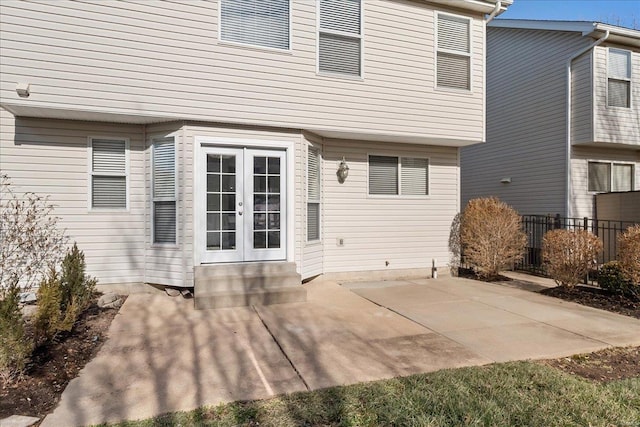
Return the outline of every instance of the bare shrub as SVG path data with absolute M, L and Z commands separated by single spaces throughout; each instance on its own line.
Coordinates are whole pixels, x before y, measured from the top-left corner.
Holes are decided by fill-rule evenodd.
M 0 175 L 0 182 L 0 253 L 0 294 L 10 288 L 16 282 L 24 289 L 28 289 L 37 284 L 42 280 L 50 266 L 59 264 L 65 250 L 66 240 L 63 231 L 58 229 L 58 218 L 53 215 L 54 206 L 48 202 L 48 198 L 39 196 L 33 193 L 25 193 L 20 197 L 11 190 L 11 184 L 7 175 Z
M 547 232 L 543 239 L 542 256 L 548 272 L 558 285 L 572 287 L 579 283 L 589 270 L 597 266 L 597 256 L 602 251 L 603 245 L 598 237 L 586 230 L 579 229 L 575 230 L 559 229 Z
M 636 285 L 640 286 L 640 225 L 636 225 L 630 227 L 618 237 L 619 249 L 619 255 L 618 253 L 620 267 L 625 278 Z
M 514 262 L 522 256 L 526 243 L 526 234 L 522 231 L 520 215 L 512 208 L 505 203 L 494 197 L 469 200 L 461 217 L 460 228 L 460 238 L 463 251 L 466 262 L 474 266 L 477 274 L 488 279 L 497 277 L 500 272 L 512 266 Z

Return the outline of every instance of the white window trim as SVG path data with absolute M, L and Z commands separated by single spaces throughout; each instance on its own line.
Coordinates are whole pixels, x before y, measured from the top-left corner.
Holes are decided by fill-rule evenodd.
M 257 50 L 268 51 L 276 53 L 286 53 L 290 54 L 294 51 L 292 46 L 293 40 L 292 36 L 293 30 L 293 21 L 292 17 L 293 13 L 292 8 L 293 4 L 292 0 L 289 0 L 289 30 L 288 47 L 287 49 L 277 48 L 233 41 L 225 40 L 222 37 L 222 0 L 218 0 L 218 44 L 225 45 L 247 48 Z
M 87 144 L 88 162 L 88 177 L 87 194 L 88 212 L 128 212 L 130 209 L 130 139 L 121 137 L 109 136 L 89 136 Z M 125 174 L 94 173 L 93 168 L 93 140 L 112 140 L 123 141 L 125 144 Z M 110 176 L 125 177 L 126 204 L 126 208 L 94 208 L 92 205 L 92 184 L 94 175 L 97 176 Z
M 616 48 L 611 48 L 607 48 L 606 63 L 605 62 L 606 70 L 606 103 L 605 108 L 618 109 L 625 111 L 633 110 L 633 56 L 632 51 L 624 49 Z M 629 107 L 626 107 L 609 105 L 609 79 L 621 81 L 629 81 Z M 625 52 L 629 58 L 629 78 L 613 77 L 609 77 L 609 65 L 610 51 L 612 50 L 621 52 Z
M 614 188 L 613 187 L 613 166 L 616 165 L 628 166 L 632 166 L 631 183 L 631 191 L 635 191 L 636 185 L 636 169 L 637 165 L 633 162 L 617 161 L 604 160 L 594 159 L 587 159 L 587 178 L 586 185 L 587 193 L 591 195 L 607 193 L 608 192 L 592 191 L 589 190 L 589 163 L 596 163 L 609 164 L 611 173 L 610 172 L 609 181 L 610 189 Z M 614 192 L 611 189 L 610 192 Z
M 333 30 L 325 30 L 320 28 L 320 0 L 316 0 L 316 75 L 322 77 L 326 77 L 348 79 L 358 81 L 364 81 L 365 77 L 364 63 L 365 39 L 364 16 L 364 6 L 365 0 L 360 0 L 360 34 L 357 36 L 351 33 Z M 358 76 L 346 74 L 323 71 L 320 70 L 320 63 L 319 59 L 320 49 L 320 33 L 323 33 L 337 35 L 356 39 L 357 37 L 360 41 L 360 75 Z
M 430 157 L 425 157 L 412 155 L 382 154 L 373 152 L 371 153 L 367 153 L 367 173 L 366 177 L 367 189 L 367 198 L 384 199 L 429 199 L 431 196 L 431 166 Z M 390 195 L 374 194 L 370 194 L 369 183 L 369 177 L 370 157 L 372 156 L 387 157 L 393 157 L 397 158 L 398 164 L 398 194 Z M 427 195 L 402 195 L 402 185 L 401 181 L 402 175 L 402 170 L 401 159 L 406 158 L 418 159 L 427 161 Z
M 312 144 L 307 144 L 307 171 L 306 178 L 307 176 L 306 195 L 306 215 L 307 213 L 305 228 L 307 231 L 305 234 L 305 240 L 307 244 L 312 245 L 322 243 L 322 233 L 323 229 L 322 222 L 322 195 L 323 181 L 322 177 L 323 165 L 323 157 L 321 148 Z M 308 174 L 308 158 L 310 149 L 317 150 L 318 154 L 319 178 L 319 199 L 312 199 L 309 197 Z M 318 239 L 310 240 L 308 238 L 308 207 L 309 203 L 317 203 L 319 208 L 318 229 Z
M 176 136 L 172 135 L 167 136 L 154 136 L 150 138 L 150 157 L 151 172 L 150 191 L 150 205 L 151 247 L 168 247 L 175 248 L 179 246 L 180 237 L 179 235 L 178 198 L 178 149 Z M 159 140 L 163 140 L 173 138 L 174 150 L 174 197 L 159 197 L 157 199 L 154 195 L 154 184 L 155 180 L 154 173 L 154 160 L 155 142 Z M 171 201 L 175 203 L 176 217 L 176 228 L 175 233 L 176 239 L 175 243 L 161 243 L 155 242 L 155 202 L 162 202 L 164 201 Z
M 474 89 L 473 81 L 474 73 L 474 65 L 473 56 L 474 52 L 473 47 L 473 19 L 468 16 L 455 14 L 446 12 L 434 11 L 434 50 L 433 54 L 434 62 L 434 91 L 451 92 L 461 94 L 472 94 Z M 437 72 L 438 62 L 437 60 L 438 52 L 448 53 L 461 56 L 469 56 L 469 89 L 463 89 L 444 87 L 438 86 Z M 438 48 L 438 15 L 444 15 L 467 20 L 469 23 L 469 51 L 468 53 Z

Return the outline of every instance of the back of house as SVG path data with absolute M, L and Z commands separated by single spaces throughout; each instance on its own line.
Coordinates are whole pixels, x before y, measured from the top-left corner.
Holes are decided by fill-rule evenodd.
M 15 191 L 30 191 L 49 196 L 68 235 L 85 251 L 89 272 L 103 284 L 150 284 L 201 289 L 248 277 L 251 286 L 266 286 L 270 275 L 280 284 L 300 285 L 300 280 L 322 274 L 428 272 L 434 258 L 439 266 L 447 265 L 449 225 L 459 209 L 459 148 L 485 140 L 485 20 L 503 11 L 510 1 L 466 0 L 456 2 L 404 0 L 322 0 L 82 1 L 33 2 L 8 0 L 0 4 L 1 55 L 0 60 L 0 169 L 11 178 Z

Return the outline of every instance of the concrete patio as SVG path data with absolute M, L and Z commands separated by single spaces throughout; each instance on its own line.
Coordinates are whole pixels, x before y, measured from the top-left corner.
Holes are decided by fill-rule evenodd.
M 595 350 L 610 346 L 640 345 L 640 320 L 585 307 L 515 288 L 455 278 L 349 283 L 341 284 L 320 278 L 306 284 L 309 301 L 302 303 L 195 311 L 193 301 L 156 294 L 131 294 L 111 325 L 108 340 L 97 355 L 68 386 L 54 412 L 45 418 L 42 426 L 72 426 L 145 418 L 163 413 L 236 400 L 267 398 L 278 394 L 499 361 L 556 357 Z

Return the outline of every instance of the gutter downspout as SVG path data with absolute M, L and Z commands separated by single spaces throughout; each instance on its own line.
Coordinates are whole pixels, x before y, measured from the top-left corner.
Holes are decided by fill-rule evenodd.
M 495 6 L 493 10 L 490 14 L 485 21 L 485 24 L 487 24 L 493 20 L 500 10 L 502 5 L 501 2 L 501 0 L 498 0 L 495 4 Z
M 571 191 L 571 150 L 572 146 L 571 133 L 572 120 L 571 122 L 572 104 L 571 100 L 572 96 L 572 65 L 573 61 L 602 43 L 607 40 L 610 34 L 608 29 L 603 36 L 588 46 L 575 53 L 567 59 L 566 66 L 566 123 L 566 180 L 565 187 L 566 193 L 565 212 L 565 216 L 570 216 L 571 200 L 570 201 Z

